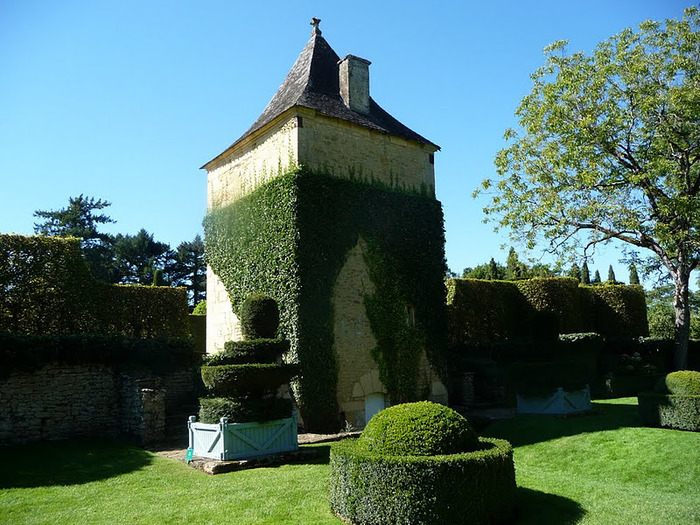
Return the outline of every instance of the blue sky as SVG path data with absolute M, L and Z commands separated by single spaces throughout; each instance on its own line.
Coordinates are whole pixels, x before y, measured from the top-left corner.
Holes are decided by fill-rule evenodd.
M 484 202 L 470 197 L 483 178 L 494 177 L 493 157 L 504 146 L 503 131 L 517 123 L 513 114 L 521 98 L 531 90 L 529 75 L 543 63 L 542 47 L 558 39 L 569 39 L 569 51 L 591 51 L 599 41 L 647 19 L 680 18 L 689 3 L 672 0 L 615 0 L 578 2 L 559 0 L 504 2 L 411 2 L 407 1 L 299 2 L 171 1 L 3 0 L 0 4 L 0 168 L 1 181 L 0 232 L 33 233 L 34 211 L 63 208 L 70 197 L 83 194 L 113 202 L 107 211 L 117 222 L 106 231 L 135 234 L 142 227 L 173 247 L 200 234 L 206 199 L 206 173 L 198 168 L 226 148 L 254 122 L 278 88 L 310 36 L 310 17 L 320 17 L 323 36 L 340 56 L 350 53 L 370 60 L 370 87 L 373 98 L 400 121 L 442 147 L 435 160 L 437 195 L 445 210 L 448 265 L 455 271 L 495 259 L 505 261 L 509 239 L 506 231 L 494 235 L 492 226 L 482 224 Z M 627 280 L 627 269 L 617 262 L 618 252 L 612 247 L 599 254 L 589 266 L 606 278 L 608 263 L 614 265 L 618 279 Z

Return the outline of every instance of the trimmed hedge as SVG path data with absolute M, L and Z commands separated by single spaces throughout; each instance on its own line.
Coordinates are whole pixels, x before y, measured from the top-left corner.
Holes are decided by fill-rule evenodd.
M 658 381 L 655 392 L 639 393 L 638 400 L 640 417 L 645 425 L 666 427 L 683 430 L 700 431 L 700 372 L 696 371 L 683 370 L 670 373 Z
M 201 376 L 206 389 L 213 395 L 217 397 L 234 397 L 238 398 L 267 393 L 274 394 L 281 385 L 289 382 L 290 378 L 296 373 L 297 366 L 289 364 L 254 364 L 243 364 L 208 366 L 201 366 Z
M 258 363 L 273 363 L 279 360 L 281 356 L 289 351 L 290 347 L 289 341 L 285 339 L 254 339 L 245 341 L 227 341 L 224 346 L 224 350 L 216 354 L 212 354 L 208 359 L 207 364 L 212 365 Z
M 330 506 L 341 518 L 357 524 L 432 524 L 463 523 L 478 524 L 507 522 L 511 517 L 516 489 L 512 447 L 507 441 L 480 437 L 478 450 L 457 454 L 430 456 L 396 456 L 377 454 L 366 450 L 361 441 L 349 439 L 332 444 L 330 456 Z
M 670 373 L 661 380 L 657 386 L 657 391 L 674 395 L 689 396 L 700 396 L 700 371 L 683 370 Z
M 195 365 L 199 358 L 194 352 L 192 340 L 167 338 L 140 339 L 130 338 L 118 334 L 102 335 L 92 335 L 88 334 L 60 336 L 45 335 L 47 336 L 0 333 L 0 377 L 5 377 L 14 371 L 32 372 L 52 362 L 71 364 L 100 363 L 116 365 L 122 369 L 143 369 L 157 373 L 167 373 L 179 368 Z
M 478 447 L 478 437 L 464 417 L 445 406 L 428 402 L 416 402 L 397 405 L 384 409 L 371 418 L 360 438 L 361 443 L 367 451 L 379 454 L 392 455 L 432 456 L 472 451 Z
M 681 430 L 700 431 L 700 396 L 662 394 L 654 392 L 639 393 L 638 400 L 639 414 L 643 424 L 647 426 L 671 428 Z
M 280 313 L 276 301 L 267 295 L 257 293 L 249 296 L 244 300 L 240 307 L 238 312 L 243 336 L 245 340 L 260 339 L 274 339 L 277 335 L 280 319 Z
M 237 422 L 261 422 L 289 418 L 293 408 L 292 399 L 271 397 L 269 398 L 243 399 L 221 398 L 200 398 L 199 421 L 203 423 L 218 423 L 222 417 L 228 417 L 230 423 Z
M 520 339 L 541 340 L 556 339 L 555 333 L 595 332 L 607 337 L 635 337 L 648 335 L 648 323 L 643 289 L 637 285 L 612 285 L 584 286 L 570 278 L 538 278 L 524 281 L 488 281 L 473 279 L 452 279 L 447 282 L 448 296 L 449 338 L 452 344 L 467 344 L 475 342 L 493 342 Z
M 80 333 L 113 333 L 135 338 L 169 337 L 189 337 L 188 311 L 186 288 L 110 285 L 94 280 L 84 261 L 78 239 L 0 234 L 0 332 L 25 334 L 60 335 Z

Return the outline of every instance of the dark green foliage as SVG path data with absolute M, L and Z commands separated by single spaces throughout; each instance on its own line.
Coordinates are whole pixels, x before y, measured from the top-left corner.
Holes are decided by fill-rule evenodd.
M 239 318 L 244 339 L 272 339 L 276 337 L 280 319 L 279 313 L 279 309 L 275 300 L 270 297 L 263 294 L 252 294 L 244 300 L 239 309 Z
M 291 339 L 291 358 L 300 364 L 300 377 L 296 394 L 306 427 L 318 431 L 335 431 L 338 419 L 336 398 L 337 366 L 334 348 L 332 290 L 349 251 L 362 239 L 375 248 L 371 253 L 381 253 L 381 260 L 368 263 L 375 285 L 390 273 L 391 300 L 401 304 L 401 310 L 410 304 L 415 310 L 415 326 L 431 363 L 439 370 L 446 341 L 443 277 L 445 273 L 443 220 L 440 203 L 427 196 L 408 194 L 368 184 L 316 174 L 300 169 L 277 177 L 231 205 L 212 211 L 204 220 L 206 250 L 209 264 L 223 282 L 235 308 L 251 293 L 264 293 L 277 299 L 280 307 L 280 335 Z M 408 366 L 399 384 L 415 384 L 414 368 Z M 396 341 L 388 345 L 380 345 L 375 357 L 396 349 Z M 384 378 L 390 358 L 379 358 L 380 372 Z M 399 307 L 381 310 L 400 312 Z
M 524 313 L 528 307 L 524 297 L 513 282 L 479 280 L 475 279 L 448 280 L 448 296 L 449 340 L 453 343 L 459 343 L 475 341 L 500 341 L 518 338 L 527 331 L 527 320 Z
M 629 267 L 629 284 L 632 285 L 639 285 L 640 283 L 638 272 L 636 268 L 635 264 L 631 263 Z
M 448 281 L 448 294 L 449 336 L 451 344 L 470 344 L 474 342 L 504 341 L 518 339 L 528 339 L 551 341 L 556 339 L 556 333 L 596 332 L 607 337 L 634 337 L 648 334 L 644 294 L 641 287 L 620 285 L 581 286 L 572 278 L 539 278 L 512 282 L 462 279 Z
M 683 370 L 670 373 L 660 380 L 657 390 L 661 392 L 676 395 L 681 395 L 700 396 L 700 371 Z
M 592 279 L 591 284 L 596 284 L 601 283 L 601 277 L 599 271 L 596 269 L 593 280 Z
M 287 364 L 243 364 L 208 366 L 201 366 L 201 374 L 203 382 L 208 392 L 215 397 L 237 397 L 235 398 L 274 395 L 281 384 L 288 383 L 290 379 L 296 372 L 296 366 Z
M 511 445 L 504 440 L 481 438 L 476 451 L 457 454 L 434 456 L 388 456 L 367 451 L 360 440 L 346 440 L 333 444 L 331 448 L 330 504 L 334 511 L 344 519 L 354 523 L 388 524 L 407 523 L 413 524 L 490 523 L 503 523 L 511 518 L 516 488 Z
M 654 392 L 641 392 L 638 397 L 640 416 L 644 424 L 648 426 L 655 426 L 666 427 L 684 430 L 700 431 L 700 371 L 683 370 L 670 373 L 658 381 Z
M 202 355 L 206 353 L 206 315 L 190 314 L 189 319 L 190 333 L 193 339 L 195 347 L 195 352 Z
M 585 331 L 581 324 L 582 310 L 578 292 L 579 284 L 577 280 L 572 278 L 544 278 L 518 281 L 516 285 L 525 298 L 533 312 L 547 312 L 549 319 L 543 328 L 548 340 L 556 340 L 553 332 L 570 333 Z
M 204 398 L 200 399 L 199 421 L 203 423 L 218 423 L 221 417 L 227 417 L 230 423 L 261 422 L 287 418 L 291 413 L 293 408 L 291 399 L 271 397 L 266 398 L 248 399 L 216 398 Z
M 700 395 L 675 395 L 652 392 L 639 393 L 638 400 L 640 418 L 644 425 L 648 426 L 672 428 L 681 430 L 700 431 Z
M 109 285 L 93 280 L 84 262 L 78 240 L 52 237 L 29 237 L 17 235 L 0 235 L 0 331 L 28 334 L 61 335 L 79 333 L 117 333 L 130 337 L 187 337 L 189 332 L 185 289 L 176 288 L 123 286 Z
M 588 307 L 591 314 L 589 329 L 585 330 L 595 332 L 610 338 L 649 336 L 645 295 L 642 287 L 638 285 L 605 285 L 585 287 L 581 290 L 584 295 L 582 302 L 590 301 Z
M 357 443 L 370 452 L 383 455 L 398 456 L 408 455 L 413 456 L 428 456 L 450 454 L 473 451 L 478 447 L 478 437 L 464 417 L 448 407 L 434 403 L 424 401 L 395 405 L 381 411 L 372 417 Z
M 273 363 L 279 360 L 282 355 L 288 352 L 290 348 L 290 344 L 288 340 L 278 339 L 255 339 L 246 341 L 229 341 L 225 343 L 223 352 L 209 356 L 207 364 L 213 366 L 227 364 L 264 363 Z
M 590 381 L 590 371 L 575 362 L 553 361 L 545 362 L 512 363 L 509 368 L 512 384 L 520 394 L 534 395 L 551 393 L 562 387 L 565 391 L 573 391 L 583 389 Z
M 581 284 L 586 285 L 587 285 L 591 284 L 590 273 L 588 266 L 586 261 L 584 261 L 581 270 Z M 629 283 L 632 284 L 634 283 Z
M 614 284 L 618 281 L 616 281 L 616 277 L 612 266 L 610 265 L 609 265 L 607 282 L 613 284 Z
M 77 364 L 96 363 L 114 365 L 124 370 L 139 369 L 156 373 L 167 373 L 179 368 L 195 365 L 198 357 L 194 352 L 192 339 L 157 338 L 151 339 L 135 339 L 116 334 L 102 335 L 32 335 L 0 333 L 0 377 L 5 377 L 15 371 L 29 372 L 37 370 L 49 363 L 56 362 L 67 364 Z

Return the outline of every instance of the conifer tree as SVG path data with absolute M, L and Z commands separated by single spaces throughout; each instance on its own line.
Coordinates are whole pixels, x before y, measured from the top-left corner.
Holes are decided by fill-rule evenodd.
M 612 265 L 609 265 L 608 276 L 607 282 L 612 283 L 617 283 L 614 271 Z
M 629 284 L 634 285 L 639 285 L 640 283 L 638 273 L 635 265 L 632 263 L 629 268 Z
M 581 271 L 581 283 L 585 285 L 589 285 L 591 283 L 590 278 L 590 274 L 588 266 L 586 261 L 584 261 L 583 264 Z

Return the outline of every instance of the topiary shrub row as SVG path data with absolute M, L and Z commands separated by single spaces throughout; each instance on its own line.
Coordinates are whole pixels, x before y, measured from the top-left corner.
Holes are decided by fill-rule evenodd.
M 185 288 L 110 285 L 96 281 L 91 275 L 83 258 L 78 239 L 0 234 L 0 332 L 25 334 L 64 335 L 80 333 L 114 333 L 137 338 L 166 337 L 189 337 L 187 296 Z
M 279 387 L 288 382 L 296 374 L 297 366 L 279 362 L 284 352 L 289 349 L 289 342 L 271 338 L 277 334 L 280 313 L 274 300 L 262 294 L 253 294 L 244 301 L 239 311 L 244 336 L 250 339 L 239 342 L 227 342 L 222 353 L 210 357 L 201 369 L 201 374 L 204 385 L 211 397 L 201 399 L 199 419 L 204 423 L 215 423 L 225 416 L 231 422 L 265 421 L 290 417 L 292 412 L 292 401 L 277 397 Z
M 618 285 L 584 286 L 570 278 L 539 278 L 522 281 L 487 281 L 472 279 L 452 279 L 447 282 L 448 292 L 449 337 L 452 344 L 466 344 L 472 342 L 502 341 L 516 339 L 555 340 L 558 333 L 594 332 L 607 337 L 635 337 L 649 335 L 645 299 L 642 287 L 635 285 Z
M 682 430 L 700 431 L 700 372 L 684 370 L 670 373 L 659 381 L 654 392 L 639 393 L 638 402 L 640 417 L 643 423 L 648 426 L 672 428 Z
M 390 524 L 501 523 L 511 518 L 516 488 L 512 449 L 508 441 L 477 437 L 465 419 L 446 407 L 425 402 L 392 406 L 374 416 L 359 439 L 334 443 L 331 448 L 330 506 L 344 521 L 360 524 Z
M 97 363 L 114 365 L 124 370 L 141 369 L 161 374 L 171 372 L 180 368 L 195 365 L 200 357 L 194 351 L 192 339 L 155 338 L 151 339 L 135 339 L 116 334 L 100 335 L 84 334 L 60 336 L 50 335 L 44 336 L 0 333 L 0 377 L 5 377 L 14 371 L 28 372 L 35 371 L 52 362 L 71 364 Z

